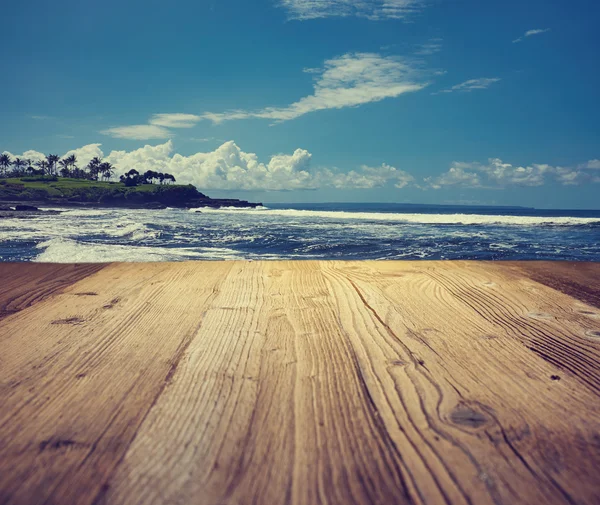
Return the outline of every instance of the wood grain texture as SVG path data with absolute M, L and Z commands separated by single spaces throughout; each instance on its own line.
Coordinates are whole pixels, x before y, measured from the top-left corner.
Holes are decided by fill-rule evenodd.
M 592 302 L 600 282 L 600 264 L 441 262 L 202 262 L 198 263 L 109 265 L 0 322 L 0 504 L 298 504 L 600 504 L 600 310 Z M 33 285 L 45 273 L 23 264 L 21 285 Z
M 26 265 L 10 263 L 0 263 L 0 278 L 2 282 L 0 286 L 0 319 L 17 312 L 62 291 L 70 285 L 104 268 L 104 264 L 82 264 L 74 265 L 30 263 Z

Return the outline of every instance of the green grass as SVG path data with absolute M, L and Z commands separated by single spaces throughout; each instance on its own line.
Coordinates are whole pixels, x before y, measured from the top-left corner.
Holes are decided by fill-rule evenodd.
M 55 180 L 28 180 L 24 178 L 12 178 L 0 180 L 0 200 L 13 200 L 36 201 L 46 200 L 56 202 L 65 201 L 70 202 L 127 203 L 141 204 L 151 202 L 157 202 L 171 205 L 184 204 L 188 201 L 204 197 L 196 188 L 190 185 L 166 185 L 148 184 L 130 187 L 120 182 L 94 181 L 60 177 Z

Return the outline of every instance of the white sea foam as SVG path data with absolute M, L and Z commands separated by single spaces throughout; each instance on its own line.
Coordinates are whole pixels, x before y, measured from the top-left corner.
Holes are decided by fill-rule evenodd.
M 292 218 L 314 219 L 316 218 L 336 220 L 363 220 L 423 224 L 454 224 L 473 225 L 477 224 L 488 225 L 498 224 L 503 225 L 520 225 L 524 226 L 539 225 L 571 225 L 600 224 L 600 218 L 523 216 L 464 214 L 439 214 L 405 213 L 358 212 L 336 211 L 322 211 L 287 209 L 271 209 L 265 207 L 256 209 L 236 208 L 225 208 L 205 210 L 206 212 L 226 214 L 230 213 L 243 214 L 250 214 L 260 216 L 276 216 Z
M 99 243 L 87 243 L 68 239 L 54 238 L 36 245 L 36 247 L 44 250 L 33 260 L 37 262 L 62 263 L 82 263 L 93 262 L 97 263 L 116 262 L 145 262 L 176 261 L 210 259 L 221 259 L 232 260 L 241 258 L 235 250 L 224 248 L 176 248 L 129 246 Z

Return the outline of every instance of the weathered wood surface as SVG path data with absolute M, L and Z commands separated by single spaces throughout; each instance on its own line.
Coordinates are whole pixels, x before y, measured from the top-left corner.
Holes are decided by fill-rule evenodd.
M 600 492 L 600 264 L 441 262 L 203 262 L 199 263 L 117 264 L 94 267 L 21 264 L 0 266 L 0 306 L 9 307 L 0 321 L 0 504 L 217 504 L 599 504 Z

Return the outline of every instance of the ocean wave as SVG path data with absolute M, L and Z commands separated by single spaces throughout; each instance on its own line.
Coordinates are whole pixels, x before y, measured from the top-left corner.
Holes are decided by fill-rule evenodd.
M 236 250 L 225 248 L 177 248 L 157 247 L 135 246 L 99 243 L 92 243 L 60 238 L 54 238 L 37 244 L 36 248 L 43 250 L 32 261 L 50 263 L 98 263 L 121 262 L 151 262 L 197 260 L 229 260 L 242 259 Z
M 102 226 L 102 233 L 106 234 L 106 235 L 118 238 L 127 238 L 132 240 L 139 241 L 146 239 L 155 239 L 160 237 L 160 231 L 156 230 L 151 230 L 145 225 L 141 223 L 129 222 L 131 223 L 120 223 L 115 226 Z
M 288 209 L 270 209 L 265 207 L 254 209 L 233 209 L 229 208 L 211 209 L 210 213 L 232 214 L 230 213 L 292 218 L 311 219 L 317 218 L 335 220 L 373 221 L 407 223 L 414 224 L 455 225 L 506 225 L 529 226 L 549 226 L 600 225 L 600 218 L 522 216 L 502 215 L 458 214 L 391 213 L 334 211 L 323 211 Z

